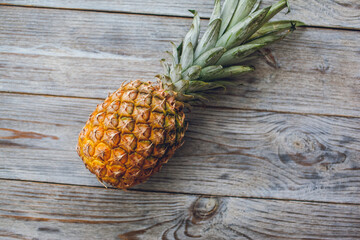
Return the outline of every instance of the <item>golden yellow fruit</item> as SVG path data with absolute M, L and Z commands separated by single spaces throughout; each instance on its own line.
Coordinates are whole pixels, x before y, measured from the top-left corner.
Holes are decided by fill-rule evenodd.
M 149 82 L 142 82 L 137 80 L 124 85 L 115 92 L 107 97 L 103 103 L 97 106 L 79 135 L 77 151 L 88 169 L 97 176 L 99 180 L 121 189 L 125 189 L 145 181 L 153 174 L 159 171 L 162 165 L 167 162 L 174 153 L 182 144 L 186 128 L 185 123 L 184 105 L 175 99 L 175 92 L 167 91 Z

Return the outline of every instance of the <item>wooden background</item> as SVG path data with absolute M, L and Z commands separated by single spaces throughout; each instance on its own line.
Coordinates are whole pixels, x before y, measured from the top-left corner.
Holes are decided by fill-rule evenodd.
M 278 19 L 292 18 L 304 21 L 308 26 L 300 28 L 284 41 L 271 47 L 274 59 L 271 63 L 261 58 L 253 63 L 258 70 L 239 79 L 237 87 L 230 89 L 226 95 L 221 91 L 215 93 L 217 100 L 206 107 L 198 106 L 188 116 L 190 123 L 185 145 L 163 169 L 148 182 L 126 192 L 104 188 L 85 168 L 75 152 L 77 134 L 97 104 L 124 81 L 137 79 L 154 80 L 153 76 L 161 71 L 159 60 L 170 47 L 169 41 L 179 42 L 191 23 L 189 9 L 198 9 L 205 25 L 212 9 L 213 0 L 79 0 L 75 1 L 39 0 L 0 0 L 0 238 L 9 239 L 283 239 L 360 239 L 360 2 L 356 0 L 290 0 L 292 11 L 288 16 L 281 13 Z M 265 6 L 275 1 L 263 0 Z

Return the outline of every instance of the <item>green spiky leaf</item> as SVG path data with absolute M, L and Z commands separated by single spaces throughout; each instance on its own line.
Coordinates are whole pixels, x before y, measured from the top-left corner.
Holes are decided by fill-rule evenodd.
M 226 89 L 226 86 L 231 85 L 231 82 L 229 81 L 216 81 L 212 82 L 194 81 L 190 81 L 189 83 L 189 87 L 187 91 L 192 92 L 198 92 L 205 91 L 218 88 L 222 88 Z
M 182 54 L 183 45 L 183 41 L 180 41 L 182 42 L 178 45 L 177 50 L 179 58 L 179 62 L 180 61 L 180 57 Z
M 183 55 L 181 57 L 180 63 L 182 67 L 182 71 L 184 71 L 192 65 L 194 58 L 194 52 L 192 43 L 191 42 L 184 48 L 183 53 Z
M 230 22 L 228 28 L 229 29 L 236 25 L 236 24 L 249 15 L 250 11 L 251 12 L 257 1 L 258 0 L 248 0 L 244 1 L 240 1 Z
M 289 11 L 290 11 L 289 5 L 287 0 L 280 0 L 280 1 L 272 5 L 270 10 L 268 12 L 266 16 L 263 20 L 263 23 L 265 23 L 267 22 L 278 13 L 286 7 L 288 7 Z
M 214 75 L 215 75 L 222 71 L 223 68 L 222 65 L 211 65 L 213 66 L 209 66 L 202 69 L 200 73 L 200 79 L 207 79 Z
M 198 45 L 195 51 L 195 59 L 201 55 L 203 53 L 214 47 L 216 44 L 218 39 L 221 23 L 221 19 L 216 19 L 212 21 L 208 28 L 205 32 Z
M 261 0 L 257 1 L 257 2 L 254 6 L 250 13 L 252 13 L 258 10 L 262 2 Z
M 216 64 L 227 66 L 236 64 L 240 62 L 246 57 L 263 47 L 264 47 L 265 44 L 261 44 L 251 43 L 253 44 L 248 43 L 250 44 L 245 44 L 231 49 L 223 54 L 223 55 Z
M 188 45 L 190 42 L 192 45 L 194 49 L 197 45 L 198 40 L 200 32 L 200 19 L 199 15 L 197 11 L 191 11 L 194 15 L 193 22 L 188 32 L 185 36 L 184 41 L 183 39 L 182 53 L 184 53 L 185 49 Z
M 215 64 L 221 57 L 224 53 L 225 53 L 226 49 L 222 47 L 216 47 L 218 48 L 213 48 L 204 53 L 195 60 L 194 64 L 204 67 Z
M 164 70 L 165 74 L 169 75 L 170 73 L 170 68 L 169 64 L 167 64 L 165 59 L 161 59 L 160 62 Z
M 180 59 L 178 54 L 178 50 L 176 46 L 173 42 L 170 42 L 172 46 L 172 51 L 173 61 L 173 65 L 179 64 Z
M 188 80 L 193 80 L 199 78 L 202 67 L 197 65 L 193 65 L 195 66 L 192 66 L 182 73 L 183 79 Z
M 181 79 L 181 74 L 182 68 L 180 64 L 178 64 L 174 66 L 173 67 L 170 72 L 170 76 L 171 80 L 175 83 Z
M 237 7 L 239 0 L 225 0 L 221 14 L 222 23 L 221 26 L 219 36 L 222 36 L 226 29 L 227 29 L 230 22 Z
M 174 90 L 175 91 L 179 93 L 184 93 L 189 87 L 189 80 L 182 79 L 178 81 L 174 83 L 173 82 Z
M 260 28 L 263 20 L 267 13 L 270 9 L 270 7 L 267 7 L 267 8 L 260 10 L 257 11 L 242 20 L 233 27 L 226 32 L 218 41 L 216 45 L 218 47 L 222 46 L 228 49 L 229 49 L 237 45 L 239 45 L 246 40 L 246 38 L 250 36 Z
M 249 72 L 254 71 L 254 67 L 248 66 L 232 66 L 230 67 L 224 68 L 220 71 L 215 74 L 211 75 L 210 75 L 206 78 L 200 78 L 200 80 L 205 82 L 210 81 L 214 81 L 214 80 L 226 78 L 241 74 Z
M 225 52 L 218 62 L 216 63 L 221 65 L 226 66 L 237 64 L 245 60 L 243 59 L 258 50 L 284 38 L 288 33 L 290 33 L 293 26 L 291 25 L 287 25 L 287 28 L 283 27 L 280 31 L 278 27 L 276 31 L 267 31 L 264 35 L 254 39 L 242 45 L 229 50 L 229 51 Z M 283 31 L 288 30 L 287 33 Z
M 220 19 L 221 17 L 221 5 L 220 0 L 215 0 L 214 7 L 212 14 L 210 18 L 209 25 L 216 19 Z
M 288 32 L 276 32 L 263 36 L 251 41 L 244 45 L 251 44 L 260 44 L 264 46 L 262 48 L 279 40 L 283 39 L 286 35 L 290 33 L 290 31 L 286 31 Z
M 268 34 L 285 31 L 287 30 L 291 31 L 295 30 L 296 27 L 306 25 L 302 22 L 296 21 L 282 20 L 284 21 L 279 21 L 269 22 L 267 23 L 254 34 L 247 40 L 248 42 L 252 40 L 263 36 Z

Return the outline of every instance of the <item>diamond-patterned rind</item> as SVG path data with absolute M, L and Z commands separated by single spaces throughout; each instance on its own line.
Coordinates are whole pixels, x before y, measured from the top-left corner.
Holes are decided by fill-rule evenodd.
M 131 82 L 120 88 L 115 92 L 107 97 L 103 103 L 98 105 L 96 109 L 91 115 L 79 136 L 77 151 L 88 169 L 97 176 L 99 180 L 110 184 L 118 188 L 125 189 L 145 181 L 153 174 L 160 170 L 161 166 L 169 160 L 177 148 L 181 147 L 186 129 L 183 108 L 183 103 L 175 100 L 174 93 L 162 89 L 157 85 L 153 86 L 151 82 L 144 82 L 137 80 Z

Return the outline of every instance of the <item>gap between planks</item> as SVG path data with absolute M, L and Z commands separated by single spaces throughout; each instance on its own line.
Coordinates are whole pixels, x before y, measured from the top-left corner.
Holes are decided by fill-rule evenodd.
M 193 107 L 197 107 L 207 109 L 205 108 L 212 109 L 237 110 L 244 111 L 265 112 L 273 113 L 286 114 L 290 114 L 306 116 L 313 116 L 336 117 L 340 117 L 344 118 L 355 119 L 360 118 L 360 117 L 356 116 L 352 116 L 339 114 L 314 113 L 299 112 L 291 111 L 293 112 L 287 111 L 274 110 L 266 109 L 262 109 L 256 108 L 258 109 L 246 108 L 224 107 L 215 106 L 199 105 L 195 104 L 197 105 L 193 105 Z M 99 100 L 103 101 L 106 98 L 97 98 L 93 98 L 78 96 L 72 96 L 49 94 L 32 93 L 22 92 L 4 91 L 0 91 L 0 94 L 13 94 L 22 95 L 37 96 L 48 97 L 61 98 L 78 99 Z
M 172 191 L 150 190 L 142 189 L 133 189 L 123 190 L 117 189 L 113 187 L 106 187 L 106 189 L 118 191 L 130 192 L 149 193 L 170 194 L 183 195 L 203 197 L 214 197 L 243 199 L 254 200 L 282 201 L 287 202 L 309 203 L 330 204 L 338 205 L 359 206 L 360 208 L 360 203 L 356 203 L 348 202 L 345 203 L 341 202 L 323 201 L 313 200 L 302 200 L 294 199 L 280 198 L 258 197 L 251 197 L 232 195 L 210 194 L 203 194 L 191 193 L 179 191 L 176 192 Z M 0 180 L 8 181 L 13 182 L 26 182 L 38 184 L 44 184 L 62 186 L 75 186 L 83 188 L 89 188 L 104 189 L 104 187 L 98 186 L 93 186 L 77 184 L 71 184 L 51 182 L 30 180 L 14 179 L 0 178 Z
M 42 6 L 24 5 L 18 4 L 0 3 L 0 6 L 11 7 L 33 8 L 46 9 L 64 10 L 73 11 L 92 12 L 118 14 L 140 15 L 151 16 L 168 17 L 175 18 L 193 18 L 190 16 L 184 16 L 170 15 L 165 15 L 153 13 L 148 13 L 125 11 L 104 10 L 89 9 L 83 8 L 85 9 L 76 8 L 56 7 Z M 199 17 L 202 19 L 208 19 L 210 18 L 204 17 Z
M 71 8 L 61 7 L 38 6 L 28 5 L 14 4 L 4 3 L 0 3 L 0 6 L 9 7 L 31 8 L 42 9 L 49 9 L 60 10 L 71 11 L 92 12 L 104 13 L 115 14 L 119 14 L 138 15 L 151 16 L 166 17 L 188 19 L 192 19 L 192 16 L 176 15 L 172 15 L 170 14 L 166 15 L 154 13 L 137 12 L 127 11 L 102 10 L 90 9 Z M 305 25 L 298 28 L 306 27 L 309 28 L 315 28 L 328 29 L 344 31 L 353 31 L 357 32 L 360 31 L 360 29 L 353 28 L 349 27 L 333 27 L 329 26 L 311 25 Z M 211 19 L 208 17 L 200 17 L 200 19 L 207 20 Z

